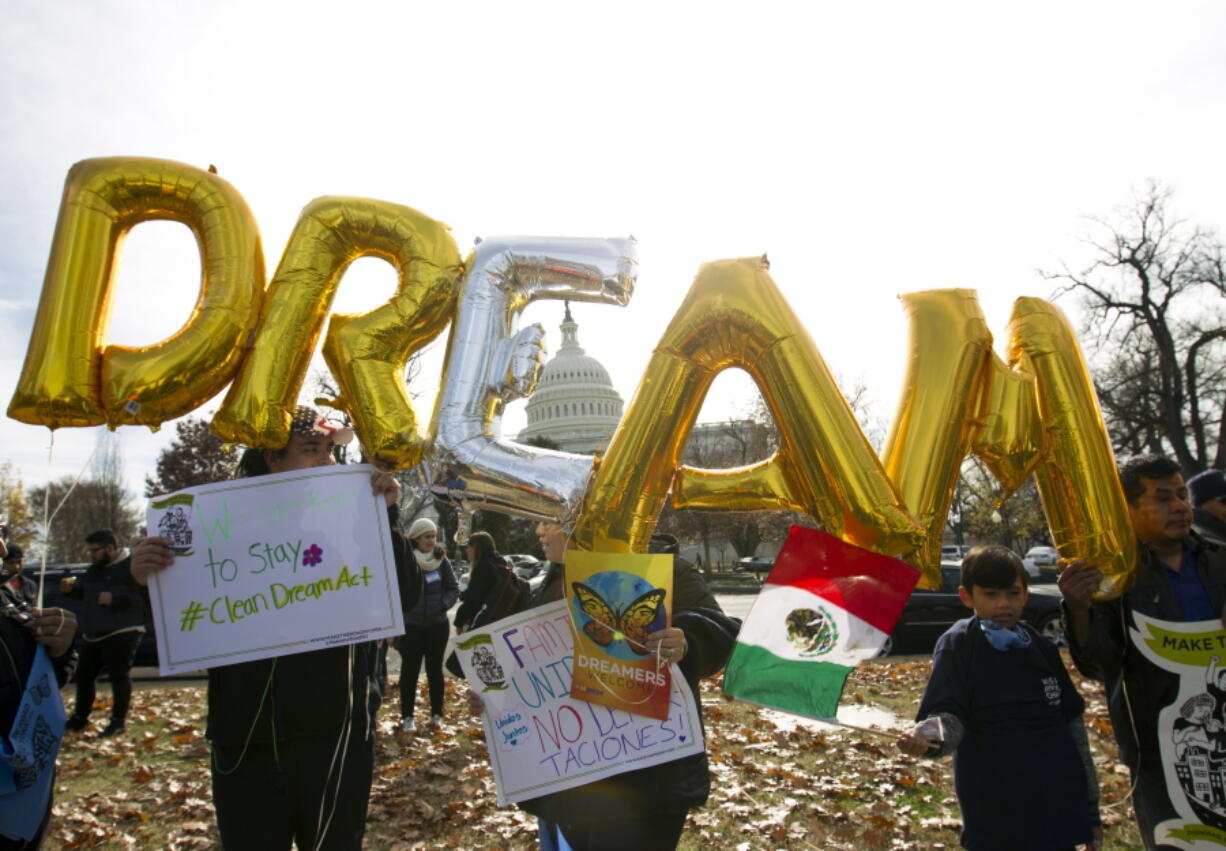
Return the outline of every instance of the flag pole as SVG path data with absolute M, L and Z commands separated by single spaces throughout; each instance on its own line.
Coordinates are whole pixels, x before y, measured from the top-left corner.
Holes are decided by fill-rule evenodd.
M 835 718 L 836 719 L 823 719 L 825 722 L 850 730 L 868 734 L 893 741 L 896 741 L 897 737 L 903 733 L 903 731 L 894 731 L 851 724 Z

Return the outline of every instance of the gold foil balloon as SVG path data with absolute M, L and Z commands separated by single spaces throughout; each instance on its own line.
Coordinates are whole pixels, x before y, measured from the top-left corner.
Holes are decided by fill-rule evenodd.
M 995 353 L 990 353 L 978 417 L 979 423 L 972 446 L 972 453 L 982 460 L 1007 493 L 1015 491 L 1031 475 L 1043 452 L 1045 436 L 1037 405 L 1034 376 L 1010 369 Z
M 361 256 L 378 256 L 393 264 L 400 275 L 397 291 L 388 304 L 362 316 L 342 315 L 333 319 L 324 353 L 341 389 L 339 404 L 349 410 L 363 443 L 375 458 L 395 466 L 411 465 L 421 459 L 422 448 L 415 417 L 404 388 L 403 362 L 444 328 L 454 309 L 456 280 L 461 270 L 460 254 L 446 226 L 408 207 L 369 199 L 321 197 L 306 205 L 290 238 L 266 298 L 255 343 L 211 426 L 224 441 L 275 448 L 287 443 L 292 413 L 311 357 L 340 280 L 349 263 Z
M 940 543 L 962 462 L 970 446 L 975 428 L 974 416 L 984 380 L 984 368 L 992 340 L 973 291 L 958 288 L 913 293 L 900 297 L 910 321 L 908 368 L 893 425 L 883 453 L 886 472 L 913 518 L 927 531 L 925 544 L 912 561 L 922 571 L 926 587 L 940 587 Z
M 1062 558 L 1088 561 L 1105 575 L 1099 592 L 1106 597 L 1124 592 L 1132 580 L 1137 558 L 1136 542 L 1111 446 L 1087 368 L 1069 323 L 1060 310 L 1038 298 L 1017 299 L 1010 324 L 1010 362 L 1035 375 L 1039 411 L 1047 436 L 1047 450 L 1034 473 L 1053 538 Z
M 36 320 L 21 377 L 9 407 L 9 415 L 20 421 L 52 427 L 135 424 L 155 425 L 191 411 L 221 390 L 233 375 L 243 355 L 242 347 L 256 320 L 264 281 L 263 260 L 255 221 L 238 191 L 216 175 L 176 162 L 143 158 L 98 158 L 76 163 L 68 174 Z M 119 248 L 125 235 L 138 223 L 159 219 L 181 222 L 193 230 L 200 248 L 202 275 L 199 299 L 189 319 L 175 335 L 155 345 L 134 348 L 111 345 L 103 348 Z
M 780 429 L 780 443 L 771 477 L 748 484 L 743 476 L 737 480 L 747 491 L 740 506 L 725 487 L 710 508 L 758 509 L 765 495 L 782 488 L 777 501 L 809 512 L 828 530 L 862 546 L 893 554 L 911 554 L 920 544 L 922 532 L 907 515 L 813 343 L 767 273 L 764 259 L 755 258 L 705 263 L 658 346 L 597 471 L 572 541 L 577 548 L 604 551 L 643 551 L 667 494 L 693 423 L 712 380 L 722 370 L 738 366 L 754 377 Z M 702 488 L 715 489 L 729 475 L 710 471 L 687 480 L 685 490 L 688 507 L 705 507 Z

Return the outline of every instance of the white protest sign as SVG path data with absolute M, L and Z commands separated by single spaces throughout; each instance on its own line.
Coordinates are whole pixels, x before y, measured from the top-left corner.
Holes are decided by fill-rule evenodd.
M 1177 817 L 1164 820 L 1156 826 L 1153 841 L 1157 846 L 1184 849 L 1221 848 L 1226 846 L 1226 787 L 1222 784 L 1226 773 L 1226 729 L 1222 723 L 1226 702 L 1226 633 L 1220 620 L 1189 622 L 1165 622 L 1134 611 L 1135 628 L 1129 630 L 1132 644 L 1151 664 L 1179 676 L 1179 690 L 1173 701 L 1159 712 L 1157 723 L 1160 764 L 1165 777 L 1166 792 Z
M 457 637 L 456 650 L 470 685 L 484 700 L 483 723 L 500 805 L 521 801 L 701 752 L 704 746 L 696 701 L 680 671 L 672 671 L 669 716 L 664 721 L 571 699 L 573 647 L 565 600 L 508 617 Z
M 161 673 L 166 675 L 398 635 L 404 632 L 386 503 L 372 492 L 370 465 L 349 465 L 288 472 L 203 485 L 152 499 L 146 514 L 149 534 L 171 538 L 177 551 L 172 567 L 153 575 L 150 586 Z

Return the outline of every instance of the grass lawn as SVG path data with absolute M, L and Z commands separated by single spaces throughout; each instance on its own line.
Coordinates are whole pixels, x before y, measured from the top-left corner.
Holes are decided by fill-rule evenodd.
M 887 739 L 848 729 L 815 729 L 754 707 L 724 700 L 712 682 L 702 692 L 712 773 L 712 797 L 705 808 L 691 813 L 681 849 L 933 849 L 958 847 L 959 812 L 953 794 L 949 762 L 918 761 L 901 755 Z M 46 848 L 213 848 L 219 845 L 212 812 L 204 722 L 204 685 L 137 690 L 126 734 L 118 739 L 96 739 L 97 728 L 66 737 L 60 756 L 54 820 Z M 479 722 L 468 717 L 456 680 L 447 680 L 449 718 L 442 731 L 409 735 L 393 731 L 400 712 L 394 695 L 384 707 L 365 847 L 376 849 L 422 849 L 535 848 L 535 820 L 514 808 L 497 808 Z M 1122 802 L 1104 812 L 1109 849 L 1141 849 L 1127 796 L 1127 777 L 1117 755 L 1100 686 L 1073 675 L 1088 703 L 1087 722 L 1106 806 Z M 927 677 L 928 659 L 889 658 L 860 666 L 849 682 L 843 701 L 877 707 L 907 718 L 913 714 Z M 93 715 L 103 723 L 109 714 L 103 700 Z

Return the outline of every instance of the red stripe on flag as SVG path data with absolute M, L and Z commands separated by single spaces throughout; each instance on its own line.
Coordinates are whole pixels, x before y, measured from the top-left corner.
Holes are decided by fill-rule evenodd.
M 824 598 L 885 633 L 892 630 L 919 578 L 919 571 L 905 562 L 860 548 L 821 531 L 793 525 L 766 583 L 801 588 Z

